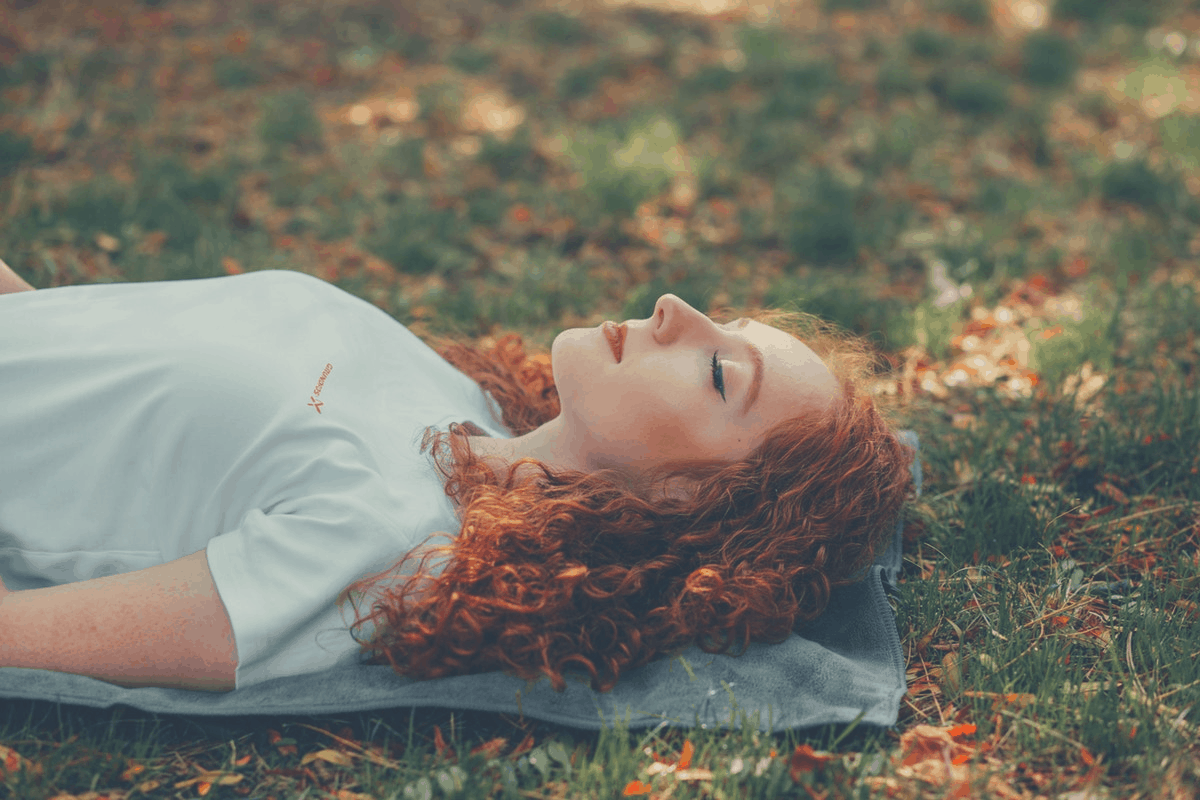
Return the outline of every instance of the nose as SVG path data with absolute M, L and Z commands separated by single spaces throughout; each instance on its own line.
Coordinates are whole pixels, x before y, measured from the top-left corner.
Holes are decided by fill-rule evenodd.
M 652 329 L 656 337 L 665 343 L 669 343 L 683 331 L 708 319 L 705 315 L 674 294 L 668 293 L 663 295 L 657 300 L 655 305 Z

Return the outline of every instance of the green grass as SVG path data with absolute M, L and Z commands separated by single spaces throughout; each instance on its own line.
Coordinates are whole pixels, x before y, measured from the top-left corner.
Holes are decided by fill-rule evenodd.
M 905 518 L 906 565 L 896 609 L 911 685 L 894 732 L 842 726 L 767 736 L 750 724 L 724 729 L 574 731 L 493 715 L 424 711 L 293 719 L 156 719 L 153 715 L 21 702 L 0 705 L 0 743 L 37 767 L 0 776 L 0 797 L 339 797 L 618 797 L 632 780 L 650 783 L 654 797 L 947 797 L 951 791 L 902 767 L 901 739 L 922 725 L 969 726 L 971 796 L 989 796 L 989 778 L 1024 796 L 1153 798 L 1200 793 L 1200 673 L 1200 297 L 1199 121 L 1178 111 L 1154 119 L 1139 104 L 1182 84 L 1185 64 L 1143 42 L 1146 28 L 1176 20 L 1184 2 L 1058 0 L 1050 26 L 1012 41 L 998 36 L 982 0 L 926 0 L 921 16 L 894 16 L 882 1 L 828 0 L 818 6 L 840 22 L 820 28 L 598 6 L 571 14 L 513 0 L 438 15 L 378 1 L 304 9 L 268 2 L 198 25 L 178 0 L 142 3 L 127 21 L 163 47 L 135 48 L 85 18 L 71 40 L 47 38 L 0 69 L 0 256 L 35 286 L 213 277 L 242 269 L 296 269 L 318 275 L 375 303 L 414 331 L 476 337 L 515 331 L 544 351 L 559 329 L 649 315 L 658 296 L 671 291 L 706 312 L 720 305 L 802 308 L 870 338 L 896 372 L 879 376 L 898 424 L 919 432 L 927 487 Z M 649 774 L 655 759 L 677 759 L 688 741 L 703 781 Z M 791 773 L 788 759 L 800 743 L 834 754 L 822 768 Z M 956 381 L 994 348 L 1005 377 Z M 1079 73 L 1099 68 L 1125 83 L 1085 89 Z M 466 123 L 488 92 L 492 129 Z M 380 748 L 376 761 L 329 734 Z

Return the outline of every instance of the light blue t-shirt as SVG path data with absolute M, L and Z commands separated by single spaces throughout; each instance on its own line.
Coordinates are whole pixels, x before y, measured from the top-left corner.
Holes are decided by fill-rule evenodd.
M 13 590 L 43 587 L 143 569 L 205 549 L 215 585 L 230 617 L 238 653 L 237 688 L 358 659 L 359 647 L 348 631 L 354 610 L 336 605 L 336 597 L 354 580 L 385 569 L 435 531 L 456 535 L 461 525 L 428 451 L 419 453 L 424 429 L 471 420 L 491 436 L 509 438 L 495 400 L 384 311 L 315 277 L 292 271 L 263 271 L 228 277 L 181 281 L 85 285 L 0 295 L 0 578 Z

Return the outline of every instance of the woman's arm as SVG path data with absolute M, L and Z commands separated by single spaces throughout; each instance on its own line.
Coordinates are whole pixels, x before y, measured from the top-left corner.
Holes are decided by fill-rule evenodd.
M 22 291 L 32 291 L 36 289 L 29 284 L 18 275 L 0 258 L 0 294 L 3 294 Z
M 127 687 L 153 686 L 220 692 L 234 690 L 238 660 L 230 620 L 213 582 L 204 550 L 174 561 L 125 574 L 30 590 L 7 591 L 0 587 L 0 667 L 24 667 L 84 675 Z

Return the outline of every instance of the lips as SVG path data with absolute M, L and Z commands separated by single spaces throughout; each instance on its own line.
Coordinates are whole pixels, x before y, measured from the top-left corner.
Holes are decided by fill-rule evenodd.
M 613 352 L 615 358 L 618 363 L 621 361 L 626 333 L 626 329 L 624 325 L 619 326 L 615 323 L 610 321 L 605 321 L 601 326 L 604 334 L 608 341 Z

